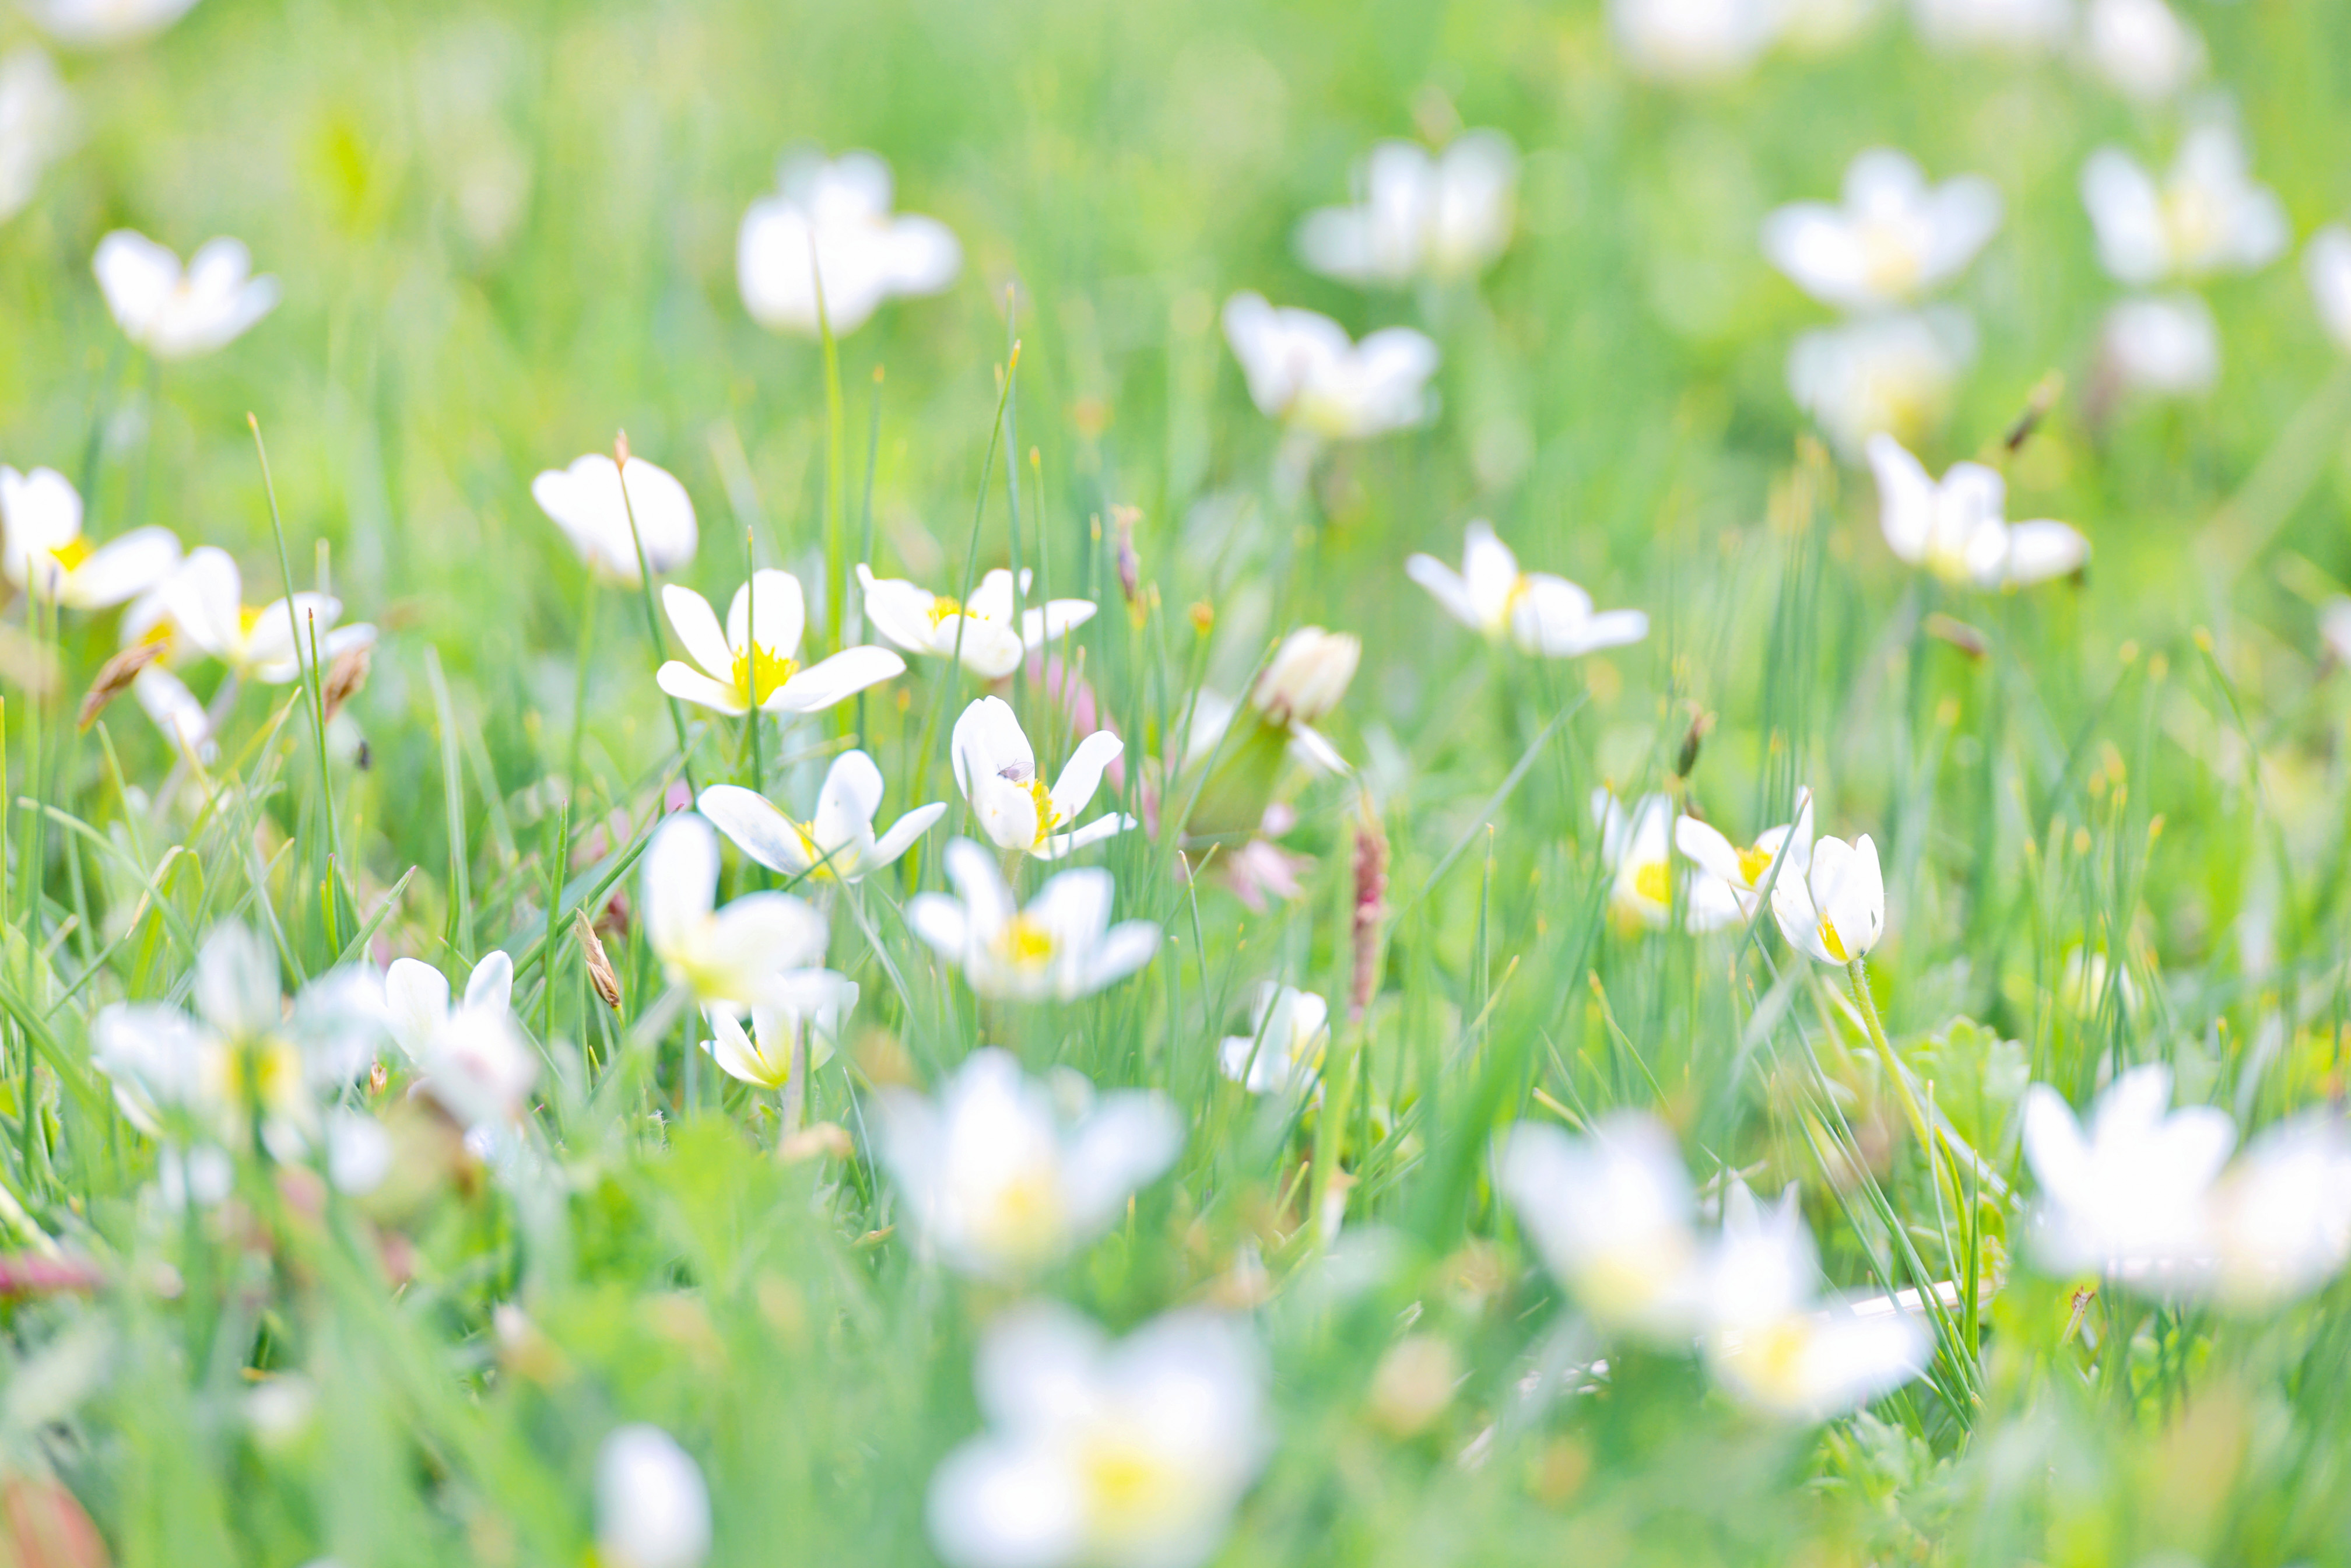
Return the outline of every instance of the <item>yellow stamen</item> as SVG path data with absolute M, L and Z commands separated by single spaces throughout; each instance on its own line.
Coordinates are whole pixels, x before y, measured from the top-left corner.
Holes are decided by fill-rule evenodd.
M 928 612 L 935 628 L 949 619 L 962 612 L 962 605 L 951 596 L 939 595 L 933 598 Z
M 239 609 L 238 619 L 240 640 L 249 640 L 260 620 L 263 608 L 243 604 Z
M 737 695 L 755 708 L 783 685 L 799 671 L 796 662 L 756 643 L 747 652 L 737 652 L 733 659 L 732 684 Z
M 86 537 L 78 535 L 56 547 L 49 552 L 63 568 L 69 571 L 78 567 L 94 552 L 94 548 Z
M 1892 225 L 1873 223 L 1863 225 L 1859 237 L 1863 255 L 1863 271 L 1872 288 L 1881 295 L 1897 298 L 1910 294 L 1917 285 L 1921 257 L 1906 235 Z
M 1032 847 L 1041 847 L 1061 821 L 1049 789 L 1040 779 L 1032 779 L 1025 783 L 1036 807 L 1037 827 Z
M 1092 1511 L 1100 1521 L 1146 1521 L 1155 1517 L 1165 1509 L 1172 1486 L 1168 1468 L 1139 1444 L 1107 1437 L 1089 1445 L 1082 1461 Z
M 1508 628 L 1514 619 L 1517 607 L 1531 591 L 1531 578 L 1522 571 L 1516 577 L 1504 597 L 1494 622 L 1489 631 L 1500 631 Z
M 1758 885 L 1772 862 L 1772 852 L 1759 847 L 1751 847 L 1739 850 L 1737 855 L 1740 874 L 1746 884 L 1751 887 Z
M 1670 900 L 1670 873 L 1665 862 L 1647 862 L 1635 868 L 1634 878 L 1635 890 L 1641 898 L 1655 904 L 1667 904 Z
M 1850 962 L 1850 956 L 1842 939 L 1830 918 L 1825 914 L 1820 917 L 1819 927 L 1823 947 L 1837 962 L 1844 963 Z
M 1052 936 L 1041 924 L 1024 914 L 1016 915 L 1008 923 L 997 939 L 1000 956 L 1014 966 L 1025 968 L 1040 967 L 1051 958 L 1056 946 Z

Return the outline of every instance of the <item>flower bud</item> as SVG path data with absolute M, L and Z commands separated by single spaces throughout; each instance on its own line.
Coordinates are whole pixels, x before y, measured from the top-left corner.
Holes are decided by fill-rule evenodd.
M 605 1438 L 598 1460 L 597 1552 L 604 1568 L 698 1568 L 708 1553 L 712 1531 L 707 1488 L 697 1464 L 668 1434 L 652 1425 L 639 1424 L 620 1427 Z
M 1361 643 L 1355 636 L 1308 625 L 1290 633 L 1258 679 L 1249 700 L 1272 723 L 1285 727 L 1314 724 L 1338 705 L 1355 672 L 1361 657 Z

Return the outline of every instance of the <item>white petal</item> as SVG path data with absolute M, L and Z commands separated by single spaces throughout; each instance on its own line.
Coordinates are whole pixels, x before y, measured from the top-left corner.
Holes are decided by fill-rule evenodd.
M 669 621 L 684 649 L 708 676 L 729 686 L 734 681 L 734 647 L 708 601 L 700 593 L 678 584 L 667 584 L 662 589 L 662 601 Z
M 798 672 L 762 703 L 763 712 L 811 714 L 833 706 L 856 693 L 904 674 L 905 663 L 897 653 L 876 646 L 860 646 L 845 650 Z

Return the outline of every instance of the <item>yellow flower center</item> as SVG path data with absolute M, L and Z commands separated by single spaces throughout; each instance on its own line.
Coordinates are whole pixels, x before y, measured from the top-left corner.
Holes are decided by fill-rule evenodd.
M 1773 858 L 1771 852 L 1760 847 L 1750 847 L 1738 850 L 1737 857 L 1740 876 L 1749 887 L 1757 886 L 1770 868 Z
M 229 1103 L 237 1106 L 256 1105 L 266 1108 L 283 1104 L 299 1090 L 301 1062 L 298 1050 L 289 1041 L 275 1035 L 248 1040 L 225 1053 L 223 1091 Z
M 2220 246 L 2224 225 L 2221 205 L 2199 184 L 2175 185 L 2164 193 L 2161 204 L 2162 223 L 2176 266 L 2192 269 L 2201 265 Z
M 1014 916 L 999 934 L 997 944 L 1001 956 L 1015 967 L 1025 968 L 1040 967 L 1051 958 L 1055 950 L 1053 936 L 1039 922 L 1023 913 Z
M 1531 578 L 1522 571 L 1514 580 L 1503 597 L 1501 603 L 1492 622 L 1488 628 L 1490 632 L 1507 630 L 1514 618 L 1517 608 L 1531 591 Z
M 1897 298 L 1908 295 L 1917 287 L 1921 268 L 1919 254 L 1901 230 L 1891 225 L 1872 223 L 1863 226 L 1860 235 L 1864 274 L 1873 290 L 1883 296 Z
M 797 674 L 797 662 L 755 643 L 748 650 L 735 653 L 732 668 L 732 684 L 736 694 L 750 706 L 757 707 Z
M 1049 790 L 1041 779 L 1032 779 L 1025 783 L 1035 805 L 1037 827 L 1032 848 L 1042 847 L 1061 821 Z
M 1163 1515 L 1176 1489 L 1175 1477 L 1156 1455 L 1133 1438 L 1121 1435 L 1103 1435 L 1088 1445 L 1081 1463 L 1092 1512 L 1098 1531 L 1120 1536 Z
M 77 535 L 50 550 L 50 554 L 68 572 L 75 570 L 94 553 L 94 548 L 86 537 Z
M 238 613 L 238 622 L 240 640 L 249 640 L 260 620 L 262 612 L 261 607 L 241 605 Z
M 1824 914 L 1820 917 L 1819 928 L 1823 948 L 1839 963 L 1850 962 L 1850 956 L 1842 939 L 1831 919 Z
M 962 605 L 951 596 L 938 595 L 933 598 L 928 612 L 935 629 L 948 619 L 962 612 Z
M 1641 898 L 1655 904 L 1670 903 L 1670 873 L 1666 862 L 1646 862 L 1635 868 L 1634 888 Z
M 1742 1380 L 1784 1405 L 1805 1404 L 1809 1392 L 1804 1380 L 1804 1361 L 1813 1338 L 1810 1325 L 1801 1316 L 1790 1316 L 1743 1333 L 1735 1364 Z

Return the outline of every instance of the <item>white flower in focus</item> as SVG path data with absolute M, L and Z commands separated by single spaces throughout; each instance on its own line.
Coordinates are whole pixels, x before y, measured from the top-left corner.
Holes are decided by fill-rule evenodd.
M 1938 427 L 1948 414 L 1955 383 L 1974 353 L 1973 327 L 1966 316 L 1948 309 L 1929 313 L 1869 317 L 1802 334 L 1792 347 L 1787 377 L 1793 400 L 1818 423 L 1830 441 L 1848 460 L 1859 457 L 1869 437 L 1884 432 L 1909 443 Z
M 697 1464 L 665 1431 L 648 1424 L 634 1424 L 614 1429 L 600 1447 L 596 1469 L 597 1560 L 601 1568 L 698 1568 L 708 1554 L 713 1531 L 707 1485 Z
M 1822 962 L 1843 966 L 1866 956 L 1883 936 L 1886 911 L 1882 871 L 1874 841 L 1866 834 L 1852 842 L 1828 836 L 1813 843 L 1803 876 L 1782 875 L 1775 881 L 1771 900 L 1774 916 L 1786 941 Z
M 1749 847 L 1735 846 L 1719 829 L 1685 813 L 1675 821 L 1675 845 L 1704 872 L 1721 882 L 1729 891 L 1744 918 L 1753 917 L 1767 885 L 1775 885 L 1775 876 L 1802 878 L 1809 865 L 1813 835 L 1813 802 L 1809 789 L 1798 789 L 1794 822 L 1768 829 Z
M 1881 528 L 1891 551 L 1907 564 L 1923 567 L 1948 582 L 1992 590 L 2022 587 L 2081 570 L 2090 554 L 2086 539 L 2068 524 L 2045 519 L 2009 523 L 2004 518 L 2005 482 L 1997 471 L 1972 462 L 1955 463 L 1939 482 L 1893 436 L 1873 436 L 1866 450 L 1879 491 Z
M 48 56 L 37 47 L 25 44 L 0 57 L 0 223 L 15 215 L 30 203 L 47 169 L 74 139 L 73 102 Z
M 2220 1179 L 2211 1193 L 2215 1272 L 2213 1292 L 2221 1304 L 2238 1312 L 2263 1312 L 2306 1294 L 2333 1279 L 2351 1258 L 2351 1144 L 2340 1121 L 2324 1113 L 2308 1113 L 2271 1127 L 2253 1141 Z
M 1635 73 L 1653 79 L 1685 84 L 1719 82 L 1743 72 L 1771 46 L 1778 28 L 1782 8 L 1776 0 L 1609 0 L 1608 13 L 1612 34 Z
M 163 361 L 183 359 L 217 350 L 243 334 L 278 303 L 279 288 L 274 277 L 252 277 L 250 254 L 240 241 L 224 237 L 209 241 L 193 254 L 184 270 L 175 252 L 131 230 L 117 230 L 103 237 L 94 256 L 93 269 L 112 315 L 131 340 Z
M 642 544 L 644 563 L 656 577 L 677 570 L 693 560 L 699 538 L 692 502 L 683 485 L 665 470 L 632 455 L 622 481 L 621 465 L 608 454 L 588 454 L 575 460 L 567 469 L 542 471 L 531 484 L 532 497 L 565 534 L 582 560 L 598 577 L 613 583 L 634 587 L 640 579 L 638 545 Z
M 657 685 L 670 695 L 732 716 L 756 709 L 764 713 L 790 715 L 818 712 L 905 671 L 904 660 L 885 648 L 851 647 L 804 668 L 796 661 L 806 622 L 801 585 L 790 572 L 759 570 L 733 597 L 723 632 L 709 602 L 695 591 L 676 584 L 664 585 L 661 599 L 674 630 L 700 671 L 678 660 L 664 661 L 656 673 Z
M 2166 396 L 2192 396 L 2210 390 L 2221 370 L 2218 327 L 2209 308 L 2198 295 L 2184 292 L 2125 299 L 2109 308 L 2101 329 L 2100 352 L 2104 367 L 2122 388 Z
M 1912 0 L 1913 19 L 1929 45 L 1940 48 L 1983 49 L 2026 53 L 2059 48 L 2072 34 L 2074 26 L 2074 0 Z
M 883 778 L 872 758 L 862 750 L 850 750 L 835 760 L 820 786 L 814 815 L 806 821 L 795 821 L 758 792 L 734 785 L 711 786 L 704 790 L 695 806 L 736 846 L 758 863 L 785 875 L 852 882 L 891 864 L 903 856 L 947 810 L 943 801 L 908 810 L 887 832 L 876 838 L 873 820 L 885 792 Z
M 1019 907 L 991 856 L 977 843 L 958 838 L 946 851 L 946 871 L 962 896 L 920 894 L 906 905 L 906 920 L 917 936 L 962 972 L 972 990 L 982 997 L 1016 1000 L 1073 1000 L 1098 992 L 1147 965 L 1161 942 L 1160 927 L 1142 919 L 1110 925 L 1114 883 L 1109 872 L 1095 867 L 1069 871 L 1051 877 L 1025 908 Z
M 1156 1092 L 1116 1092 L 1095 1098 L 1079 1076 L 1065 1072 L 1061 1086 L 1080 1091 L 1074 1108 L 1059 1103 L 1053 1085 L 1029 1078 L 1006 1051 L 987 1047 L 970 1054 L 934 1099 L 904 1090 L 885 1091 L 880 1150 L 926 1245 L 958 1271 L 993 1279 L 1014 1279 L 1058 1261 L 1117 1221 L 1134 1193 L 1165 1171 L 1182 1146 L 1183 1126 L 1173 1106 Z
M 1490 525 L 1480 517 L 1467 525 L 1463 567 L 1459 574 L 1433 557 L 1419 553 L 1408 558 L 1405 572 L 1456 619 L 1493 640 L 1508 637 L 1522 653 L 1563 658 L 1641 641 L 1648 632 L 1648 616 L 1637 609 L 1595 612 L 1590 594 L 1575 583 L 1552 574 L 1521 572 L 1513 553 L 1497 538 Z
M 1264 1408 L 1262 1360 L 1241 1325 L 1208 1312 L 1184 1311 L 1162 1315 L 1113 1345 L 1093 1323 L 1058 1305 L 1037 1304 L 1010 1312 L 990 1326 L 979 1354 L 975 1378 L 989 1430 L 950 1454 L 932 1479 L 927 1509 L 932 1540 L 952 1568 L 1193 1568 L 1214 1553 L 1228 1529 L 1232 1513 L 1273 1448 Z
M 2091 66 L 2116 89 L 2141 103 L 2157 103 L 2172 98 L 2200 73 L 2206 59 L 2201 37 L 2162 0 L 2089 0 L 2082 47 Z
M 717 910 L 714 906 L 721 866 L 717 837 L 708 821 L 683 811 L 667 819 L 655 831 L 644 852 L 643 879 L 644 933 L 669 984 L 687 988 L 704 1008 L 738 1019 L 758 1002 L 775 999 L 776 986 L 791 972 L 810 969 L 821 959 L 828 937 L 825 923 L 804 901 L 788 893 L 751 893 Z
M 1791 1419 L 1818 1421 L 1843 1415 L 1920 1375 L 1931 1354 L 1932 1337 L 1917 1319 L 1898 1311 L 1862 1316 L 1847 1300 L 1821 1300 L 1818 1254 L 1802 1219 L 1792 1185 L 1777 1205 L 1760 1206 L 1743 1181 L 1733 1178 L 1726 1200 L 1724 1224 L 1708 1270 L 1707 1359 L 1717 1380 L 1751 1404 Z
M 281 597 L 257 609 L 244 603 L 240 569 L 226 551 L 208 546 L 193 549 L 162 585 L 162 604 L 177 636 L 183 636 L 195 651 L 217 659 L 242 677 L 270 685 L 286 685 L 299 679 L 305 667 L 327 668 L 345 651 L 372 644 L 378 635 L 372 624 L 337 625 L 342 604 L 332 595 L 299 591 L 289 600 Z
M 1000 699 L 988 695 L 972 702 L 959 717 L 951 735 L 951 754 L 956 780 L 988 840 L 999 849 L 1054 861 L 1136 825 L 1133 818 L 1113 811 L 1079 829 L 1072 825 L 1097 791 L 1103 771 L 1123 751 L 1123 741 L 1106 730 L 1095 730 L 1080 742 L 1050 790 L 1038 772 L 1034 752 L 1012 708 Z
M 169 529 L 158 525 L 135 528 L 103 545 L 95 545 L 82 533 L 83 506 L 79 495 L 63 475 L 44 466 L 26 474 L 0 465 L 0 566 L 12 587 L 67 609 L 91 610 L 115 605 L 152 589 L 180 563 L 180 544 Z
M 1600 787 L 1590 797 L 1593 820 L 1601 828 L 1603 865 L 1611 874 L 1610 906 L 1620 920 L 1635 926 L 1662 929 L 1671 922 L 1675 887 L 1674 869 L 1675 814 L 1667 796 L 1654 793 L 1641 798 L 1629 811 L 1607 788 Z M 1740 902 L 1730 885 L 1701 865 L 1684 880 L 1684 927 L 1690 932 L 1712 931 L 1737 923 L 1742 918 Z
M 1388 141 L 1375 146 L 1360 172 L 1363 200 L 1358 206 L 1319 209 L 1308 214 L 1297 230 L 1296 249 L 1307 267 L 1323 275 L 1358 285 L 1402 285 L 1422 277 L 1443 280 L 1474 276 L 1491 264 L 1508 246 L 1512 225 L 1518 156 L 1508 138 L 1494 131 L 1476 131 L 1460 136 L 1435 156 L 1413 141 Z
M 2194 280 L 2223 272 L 2256 270 L 2279 256 L 2291 242 L 2285 209 L 2273 193 L 2251 182 L 2248 158 L 2234 130 L 2213 121 L 2189 131 L 2169 173 L 2160 183 L 2127 154 L 2110 147 L 2096 150 L 2084 167 L 2081 193 L 2096 233 L 2100 262 L 2123 284 L 2143 287 L 2173 279 Z
M 1418 330 L 1399 327 L 1374 331 L 1357 343 L 1332 319 L 1299 308 L 1277 308 L 1255 293 L 1241 293 L 1228 299 L 1222 314 L 1227 338 L 1243 371 L 1250 396 L 1262 413 L 1313 436 L 1332 440 L 1364 440 L 1422 423 L 1433 416 L 1436 403 L 1427 384 L 1440 360 L 1436 343 Z
M 935 294 L 951 285 L 961 266 L 960 246 L 945 225 L 931 217 L 892 214 L 892 176 L 887 162 L 873 153 L 855 151 L 831 162 L 807 153 L 787 157 L 780 169 L 778 193 L 760 198 L 749 206 L 738 234 L 737 277 L 747 311 L 764 327 L 814 336 L 820 332 L 819 280 L 821 284 L 823 319 L 836 337 L 853 332 L 890 297 Z
M 59 43 L 73 47 L 106 47 L 141 41 L 165 29 L 193 6 L 197 0 L 23 0 L 21 8 L 43 30 Z
M 2351 353 L 2351 229 L 2338 224 L 2324 226 L 2310 238 L 2304 254 L 2305 275 L 2321 321 L 2338 347 Z
M 2024 1097 L 2022 1147 L 2042 1192 L 2029 1237 L 2032 1251 L 2044 1267 L 2061 1275 L 2092 1270 L 2163 1296 L 2194 1291 L 2208 1279 L 2213 1248 L 2211 1189 L 2237 1136 L 2231 1117 L 2215 1107 L 2191 1106 L 2168 1113 L 2172 1076 L 2164 1064 L 2145 1064 L 2126 1071 L 2101 1095 L 2085 1130 L 2054 1088 L 2035 1082 Z
M 1998 188 L 1982 176 L 1962 175 L 1930 187 L 1916 162 L 1898 151 L 1878 148 L 1858 153 L 1845 172 L 1843 205 L 1803 202 L 1777 209 L 1765 219 L 1761 242 L 1766 258 L 1813 298 L 1843 310 L 1867 311 L 1905 304 L 1958 277 L 1999 228 L 2002 204 Z
M 1290 1094 L 1319 1089 L 1319 1073 L 1330 1036 L 1327 1000 L 1318 995 L 1268 980 L 1260 987 L 1249 1034 L 1223 1038 L 1217 1057 L 1224 1075 L 1256 1094 Z
M 1699 1325 L 1701 1247 L 1693 1228 L 1694 1200 L 1687 1175 L 1673 1139 L 1662 1124 L 1644 1113 L 1618 1111 L 1596 1122 L 1586 1137 L 1540 1124 L 1521 1123 L 1511 1128 L 1499 1153 L 1497 1182 L 1548 1268 L 1603 1331 L 1667 1345 L 1684 1342 Z
M 453 1006 L 449 980 L 436 967 L 411 958 L 395 959 L 384 974 L 387 1026 L 393 1039 L 423 1075 L 427 1089 L 464 1126 L 505 1125 L 521 1115 L 538 1071 L 539 1059 L 518 1030 L 510 1009 L 514 965 L 505 951 L 494 950 L 475 966 L 461 1000 Z
M 860 991 L 857 984 L 831 970 L 801 969 L 777 976 L 768 986 L 768 999 L 751 1008 L 751 1029 L 747 1032 L 738 1019 L 721 1009 L 707 1016 L 716 1038 L 700 1042 L 722 1070 L 738 1080 L 768 1091 L 781 1091 L 790 1081 L 795 1047 L 804 1045 L 810 1071 L 831 1059 L 843 1022 L 853 1009 Z
M 1016 629 L 1014 576 L 1009 570 L 998 568 L 985 574 L 967 605 L 947 595 L 935 595 L 908 580 L 876 579 L 866 564 L 857 568 L 867 619 L 883 636 L 908 652 L 943 658 L 959 658 L 966 668 L 991 682 L 1010 676 L 1026 652 L 1039 649 L 1093 618 L 1097 607 L 1089 601 L 1062 599 L 1021 610 Z M 1026 595 L 1034 574 L 1024 570 L 1018 580 L 1021 595 Z

